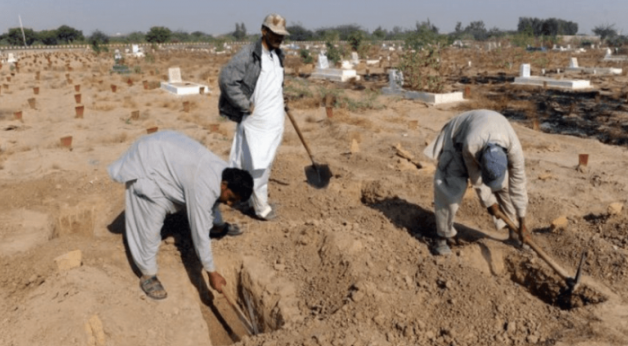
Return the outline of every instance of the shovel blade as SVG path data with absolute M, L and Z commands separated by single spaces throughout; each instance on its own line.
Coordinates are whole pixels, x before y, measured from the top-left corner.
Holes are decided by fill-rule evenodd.
M 314 164 L 309 166 L 305 167 L 305 171 L 306 177 L 308 184 L 318 189 L 326 188 L 329 184 L 330 180 L 333 175 L 328 165 Z

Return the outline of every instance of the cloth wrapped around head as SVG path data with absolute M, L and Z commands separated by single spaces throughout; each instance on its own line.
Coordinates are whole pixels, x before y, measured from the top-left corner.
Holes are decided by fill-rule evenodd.
M 494 143 L 488 143 L 483 150 L 480 164 L 481 164 L 482 177 L 483 183 L 489 187 L 494 191 L 498 191 L 502 189 L 506 171 L 508 164 L 508 160 L 505 149 Z

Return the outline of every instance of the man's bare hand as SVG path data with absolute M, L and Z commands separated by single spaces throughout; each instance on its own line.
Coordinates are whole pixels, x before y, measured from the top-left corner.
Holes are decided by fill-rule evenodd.
M 225 279 L 217 272 L 208 272 L 210 285 L 213 289 L 221 293 L 223 292 L 223 287 L 227 284 Z

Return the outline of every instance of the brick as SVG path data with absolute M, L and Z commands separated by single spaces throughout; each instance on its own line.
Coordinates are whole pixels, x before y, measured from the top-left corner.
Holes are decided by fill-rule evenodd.
M 609 215 L 617 215 L 621 213 L 623 209 L 623 203 L 619 202 L 614 202 L 609 205 L 607 209 Z
M 67 271 L 82 265 L 82 254 L 81 250 L 76 250 L 67 253 L 56 258 L 53 260 L 56 262 L 57 266 L 60 271 Z
M 557 230 L 566 228 L 567 227 L 569 222 L 566 216 L 563 215 L 556 219 L 552 221 L 551 225 L 551 229 L 553 230 Z

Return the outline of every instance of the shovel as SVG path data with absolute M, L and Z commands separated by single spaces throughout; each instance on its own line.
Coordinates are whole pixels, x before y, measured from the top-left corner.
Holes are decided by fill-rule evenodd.
M 531 248 L 564 280 L 567 287 L 563 293 L 569 295 L 573 293 L 576 290 L 580 283 L 581 279 L 582 268 L 587 255 L 586 250 L 582 254 L 575 276 L 572 277 L 559 265 L 541 248 L 533 240 L 529 234 L 521 234 L 513 222 L 500 210 L 495 217 L 502 219 L 507 225 L 510 230 L 519 234 L 520 240 Z
M 298 135 L 298 136 L 306 150 L 309 157 L 313 165 L 305 167 L 305 172 L 308 183 L 312 186 L 319 189 L 327 187 L 333 174 L 332 173 L 328 165 L 324 164 L 322 165 L 316 163 L 308 145 L 307 144 L 296 122 L 286 106 L 285 111 L 289 118 Z
M 246 316 L 241 310 L 235 303 L 235 301 L 227 291 L 223 290 L 222 294 L 228 303 L 237 315 L 240 320 L 247 331 L 249 335 L 257 335 L 257 328 L 250 322 Z

